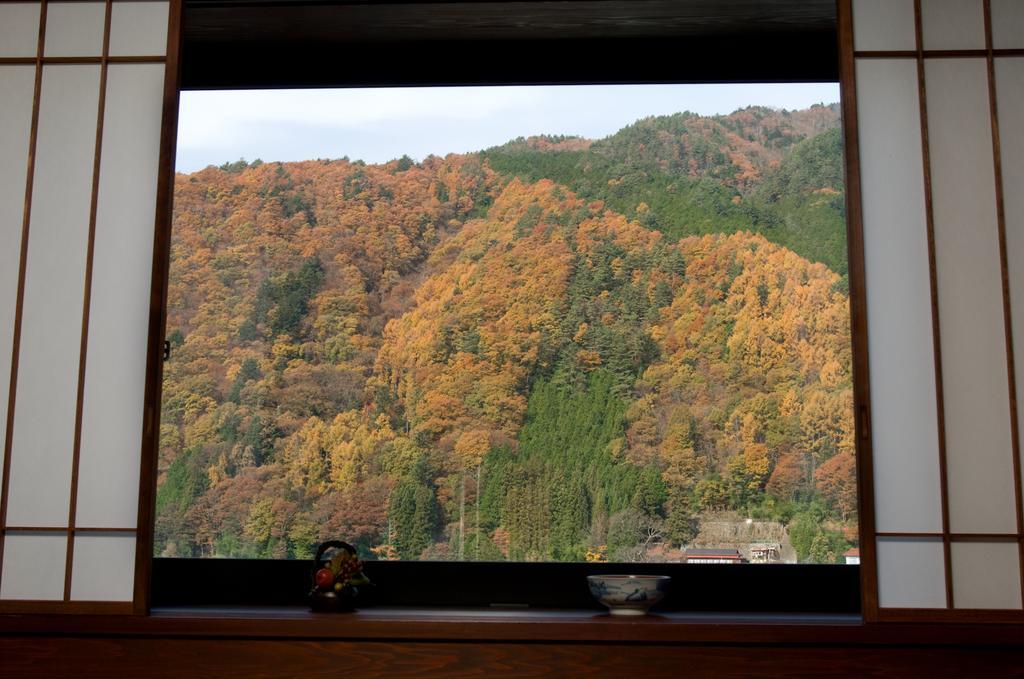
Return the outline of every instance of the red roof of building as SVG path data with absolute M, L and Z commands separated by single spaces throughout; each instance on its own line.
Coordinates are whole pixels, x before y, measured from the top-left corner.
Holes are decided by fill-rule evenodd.
M 734 549 L 697 548 L 686 550 L 685 554 L 686 558 L 706 558 L 729 559 L 741 559 L 742 556 L 738 550 Z
M 859 548 L 851 548 L 844 553 L 844 557 L 859 557 L 860 555 Z

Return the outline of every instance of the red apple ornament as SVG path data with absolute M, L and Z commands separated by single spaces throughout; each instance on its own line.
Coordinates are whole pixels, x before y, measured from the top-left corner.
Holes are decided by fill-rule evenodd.
M 334 573 L 328 568 L 320 568 L 315 575 L 315 581 L 318 587 L 323 588 L 330 588 L 334 582 Z

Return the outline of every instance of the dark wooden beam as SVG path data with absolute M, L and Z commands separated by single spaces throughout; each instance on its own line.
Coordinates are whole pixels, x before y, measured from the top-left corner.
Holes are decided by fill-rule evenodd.
M 399 2 L 334 1 L 190 0 L 187 4 L 185 38 L 190 42 L 233 40 L 276 41 L 295 37 L 318 42 L 392 42 L 407 41 L 636 38 L 808 32 L 827 31 L 835 29 L 835 6 L 832 0 L 585 0 L 458 1 L 434 2 L 404 0 Z
M 186 89 L 527 83 L 824 81 L 838 78 L 834 1 L 777 0 L 578 0 L 502 2 L 311 2 L 244 0 L 191 0 L 186 4 L 183 85 Z
M 865 647 L 854 650 L 843 646 L 657 645 L 506 643 L 400 642 L 188 639 L 174 638 L 10 638 L 0 639 L 5 677 L 54 677 L 70 673 L 77 677 L 306 677 L 358 676 L 363 677 L 566 676 L 675 677 L 684 676 L 729 678 L 750 677 L 965 677 L 1020 677 L 1021 657 L 1020 648 L 910 647 Z
M 381 43 L 373 45 L 318 43 L 266 43 L 254 42 L 185 44 L 183 59 L 183 89 L 233 89 L 496 84 L 542 84 L 716 82 L 806 82 L 838 80 L 834 33 L 803 34 L 767 37 L 724 36 L 716 38 L 662 39 L 613 39 L 558 41 L 464 41 Z
M 466 608 L 462 609 L 373 608 L 350 613 L 311 613 L 307 607 L 258 607 L 154 609 L 151 616 L 125 616 L 112 611 L 107 614 L 58 615 L 0 615 L 0 636 L 78 636 L 222 639 L 286 638 L 296 640 L 405 641 L 443 641 L 469 643 L 599 643 L 629 645 L 667 644 L 776 646 L 793 645 L 848 647 L 952 646 L 1024 649 L 1024 629 L 1019 625 L 993 623 L 999 612 L 990 610 L 985 623 L 910 621 L 900 624 L 863 623 L 855 616 L 825 615 L 784 615 L 664 613 L 637 618 L 621 618 L 598 611 L 566 610 Z

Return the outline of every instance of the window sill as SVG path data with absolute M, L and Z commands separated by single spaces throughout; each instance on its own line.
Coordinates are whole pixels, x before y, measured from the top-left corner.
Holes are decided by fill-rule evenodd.
M 0 615 L 0 634 L 41 635 L 254 638 L 282 638 L 366 640 L 537 642 L 682 644 L 790 644 L 834 646 L 861 646 L 969 644 L 987 646 L 1024 646 L 1024 627 L 1012 625 L 908 623 L 904 624 L 865 624 L 859 616 L 837 615 L 669 613 L 639 618 L 620 618 L 589 610 L 428 609 L 380 607 L 351 613 L 323 614 L 296 607 L 268 608 L 194 608 L 156 608 L 149 617 L 117 616 Z

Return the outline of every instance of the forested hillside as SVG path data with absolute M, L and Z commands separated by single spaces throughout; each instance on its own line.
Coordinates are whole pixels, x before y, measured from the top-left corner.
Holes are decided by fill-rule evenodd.
M 644 119 L 597 143 L 569 138 L 522 138 L 482 153 L 494 170 L 532 182 L 546 177 L 566 186 L 584 198 L 603 200 L 614 210 L 672 238 L 744 230 L 759 233 L 813 261 L 822 262 L 844 277 L 847 271 L 842 148 L 838 104 L 791 112 L 752 107 L 724 116 L 708 118 L 686 113 Z
M 233 163 L 176 178 L 168 327 L 173 357 L 165 365 L 156 551 L 158 555 L 308 557 L 318 540 L 343 537 L 369 558 L 514 560 L 648 559 L 661 548 L 688 545 L 705 518 L 735 515 L 785 523 L 800 560 L 835 561 L 855 539 L 856 513 L 841 143 L 835 106 L 790 113 L 752 108 L 714 119 L 685 114 L 642 120 L 603 140 L 527 138 L 476 154 L 372 165 L 342 159 L 284 163 Z

